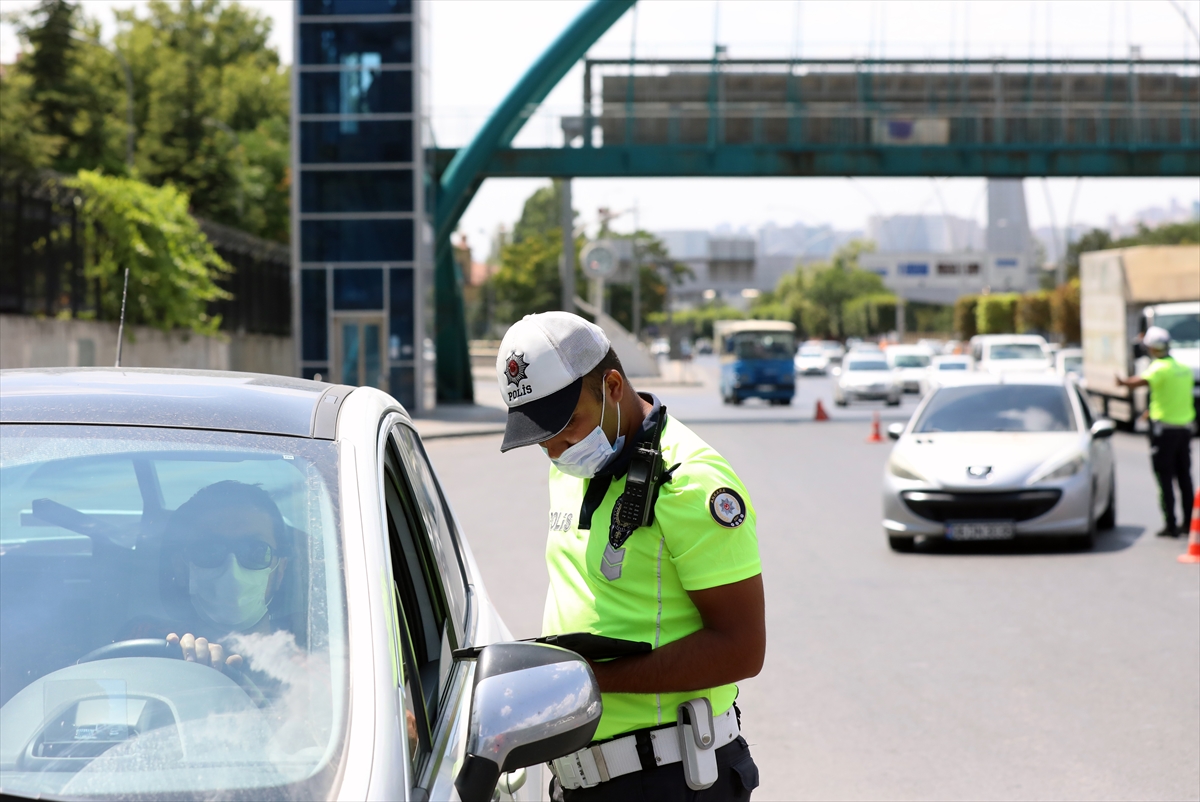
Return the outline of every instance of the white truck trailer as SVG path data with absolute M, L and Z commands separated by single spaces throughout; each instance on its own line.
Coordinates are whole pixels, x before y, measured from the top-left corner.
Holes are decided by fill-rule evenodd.
M 1124 428 L 1132 430 L 1147 404 L 1147 389 L 1130 390 L 1115 383 L 1115 376 L 1127 377 L 1141 372 L 1149 362 L 1138 338 L 1152 324 L 1166 328 L 1172 335 L 1171 355 L 1194 371 L 1197 380 L 1196 403 L 1200 410 L 1200 245 L 1141 246 L 1084 253 L 1081 257 L 1081 319 L 1083 354 L 1083 383 L 1097 411 L 1116 420 Z

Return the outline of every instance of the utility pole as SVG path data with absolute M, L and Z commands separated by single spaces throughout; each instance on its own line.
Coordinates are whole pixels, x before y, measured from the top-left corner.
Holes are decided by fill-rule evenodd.
M 561 201 L 560 222 L 562 233 L 562 246 L 561 275 L 562 295 L 561 304 L 563 311 L 575 313 L 575 267 L 574 230 L 572 200 L 572 178 L 561 178 Z
M 632 264 L 631 287 L 632 313 L 632 333 L 635 338 L 639 338 L 641 322 L 640 275 L 639 240 L 639 216 L 638 207 L 636 203 L 633 209 L 634 221 L 634 235 L 631 243 L 632 247 Z

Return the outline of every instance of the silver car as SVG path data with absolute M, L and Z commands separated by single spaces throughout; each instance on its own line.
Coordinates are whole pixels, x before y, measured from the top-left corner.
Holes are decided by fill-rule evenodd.
M 883 481 L 883 525 L 892 550 L 912 551 L 918 539 L 1003 540 L 1026 536 L 1067 536 L 1088 547 L 1097 529 L 1115 526 L 1115 469 L 1110 438 L 1116 427 L 1111 420 L 1096 420 L 1074 382 L 1049 375 L 1023 374 L 992 375 L 976 373 L 964 375 L 959 383 L 937 385 L 917 409 L 909 423 L 889 426 L 888 435 L 897 441 L 885 469 Z
M 902 383 L 897 373 L 890 368 L 884 354 L 879 351 L 865 351 L 853 350 L 846 356 L 841 366 L 831 370 L 835 378 L 833 395 L 835 404 L 845 407 L 855 400 L 884 400 L 890 406 L 899 406 L 903 390 Z
M 538 799 L 546 788 L 543 763 L 587 745 L 602 713 L 599 692 L 588 664 L 574 652 L 536 643 L 515 643 L 489 600 L 478 568 L 404 408 L 381 391 L 260 375 L 166 370 L 75 369 L 0 372 L 0 792 L 11 797 L 90 799 Z

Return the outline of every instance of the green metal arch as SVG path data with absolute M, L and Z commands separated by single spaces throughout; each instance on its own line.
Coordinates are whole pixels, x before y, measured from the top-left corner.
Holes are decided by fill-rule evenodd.
M 435 277 L 437 345 L 437 384 L 439 401 L 473 401 L 473 392 L 462 291 L 462 278 L 452 255 L 450 236 L 485 176 L 485 170 L 497 150 L 508 146 L 542 100 L 585 53 L 637 0 L 593 0 L 532 65 L 491 115 L 469 145 L 457 152 L 440 177 L 435 214 Z

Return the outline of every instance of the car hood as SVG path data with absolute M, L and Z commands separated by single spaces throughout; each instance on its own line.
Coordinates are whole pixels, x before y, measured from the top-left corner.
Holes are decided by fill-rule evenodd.
M 794 363 L 798 365 L 823 365 L 829 363 L 829 357 L 825 355 L 799 355 L 794 358 Z
M 969 432 L 958 433 L 908 434 L 897 444 L 896 449 L 909 463 L 934 484 L 945 488 L 979 490 L 996 490 L 1022 487 L 1034 472 L 1048 462 L 1084 451 L 1081 432 Z M 985 479 L 968 478 L 967 467 L 990 467 L 991 471 Z

